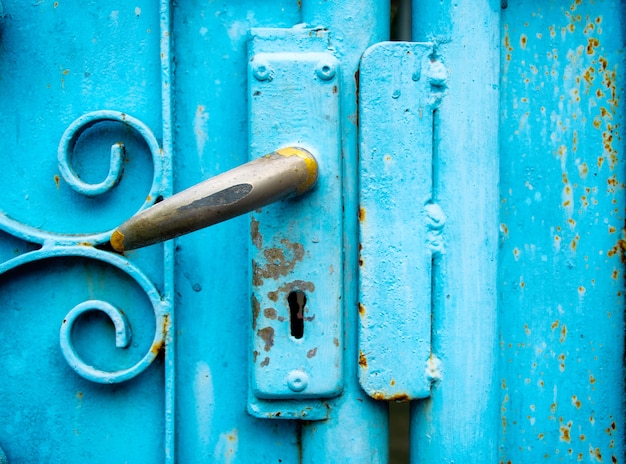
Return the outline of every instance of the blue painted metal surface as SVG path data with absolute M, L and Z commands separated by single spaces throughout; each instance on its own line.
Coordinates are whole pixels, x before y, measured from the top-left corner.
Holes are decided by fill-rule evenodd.
M 411 427 L 411 462 L 459 463 L 464 462 L 496 462 L 499 430 L 498 414 L 496 289 L 498 202 L 498 112 L 500 1 L 465 0 L 453 3 L 421 1 L 413 2 L 413 40 L 433 42 L 436 55 L 448 71 L 447 92 L 434 116 L 433 197 L 448 217 L 442 234 L 446 249 L 433 264 L 432 352 L 439 360 L 440 381 L 434 384 L 429 399 L 412 404 Z
M 502 435 L 500 458 L 501 462 L 624 462 L 624 259 L 625 179 L 623 125 L 625 3 L 617 1 L 536 2 L 510 2 L 503 14 L 502 58 L 501 143 L 502 181 L 501 187 L 500 338 L 502 369 L 500 374 Z
M 341 166 L 339 104 L 341 67 L 329 48 L 329 32 L 322 30 L 298 27 L 287 29 L 253 29 L 249 50 L 248 94 L 250 113 L 250 157 L 264 156 L 268 146 L 303 146 L 315 155 L 321 174 L 314 189 L 299 199 L 269 206 L 251 213 L 250 260 L 251 295 L 253 316 L 250 353 L 251 383 L 250 411 L 262 417 L 327 418 L 328 407 L 323 401 L 299 402 L 303 398 L 327 398 L 337 396 L 343 387 L 342 266 L 342 171 Z M 296 400 L 289 403 L 262 400 Z
M 0 139 L 4 164 L 0 194 L 0 283 L 3 384 L 0 390 L 0 463 L 82 462 L 388 463 L 387 399 L 411 399 L 411 462 L 624 462 L 623 337 L 624 174 L 621 99 L 624 88 L 624 2 L 618 0 L 413 2 L 413 40 L 432 44 L 375 45 L 359 69 L 364 52 L 389 36 L 389 1 L 375 0 L 196 2 L 98 2 L 1 0 L 0 11 Z M 106 245 L 113 228 L 159 199 L 294 141 L 316 152 L 324 180 L 299 210 L 294 204 L 253 213 L 253 227 L 263 232 L 264 246 L 250 237 L 250 218 L 240 218 L 146 249 L 116 255 Z M 261 310 L 273 308 L 268 278 L 257 285 L 250 258 L 271 264 L 262 247 L 280 245 L 283 231 L 302 246 L 311 269 L 294 266 L 277 286 L 300 281 L 290 291 L 302 290 L 312 311 L 328 303 L 328 320 L 315 313 L 317 348 L 273 321 L 271 311 L 260 311 L 263 327 L 254 328 L 253 292 Z M 254 350 L 265 349 L 257 330 L 272 326 L 275 335 L 271 372 L 255 389 Z M 372 154 L 381 142 L 415 169 L 399 170 L 394 184 Z M 359 299 L 381 319 L 387 314 L 382 299 L 396 304 L 403 291 L 412 301 L 379 324 L 359 318 Z M 399 126 L 386 120 L 402 102 L 414 117 L 422 104 L 428 111 L 423 120 L 399 117 Z M 276 420 L 269 415 L 294 415 L 309 407 L 318 407 L 316 421 Z M 433 114 L 423 83 L 427 73 L 443 98 Z M 314 393 L 306 393 L 299 371 L 308 369 L 324 382 Z M 424 233 L 424 214 L 438 219 L 445 213 L 446 227 Z M 396 248 L 407 247 L 385 271 L 385 239 Z M 314 217 L 315 204 L 325 211 L 317 224 L 295 230 Z M 448 77 L 432 80 L 437 62 L 446 68 Z M 390 50 L 410 50 L 417 61 L 405 60 Z M 269 75 L 249 59 L 265 58 Z M 402 266 L 419 260 L 420 266 L 404 274 Z M 298 89 L 318 90 L 318 95 L 301 97 Z M 277 298 L 285 317 L 291 301 Z M 359 366 L 364 345 L 369 369 Z M 359 240 L 365 270 L 359 277 Z M 359 200 L 365 227 L 359 235 Z M 363 124 L 359 164 L 359 116 Z M 418 62 L 423 72 L 413 80 Z
M 359 380 L 366 392 L 375 399 L 405 401 L 426 397 L 430 394 L 431 381 L 438 380 L 437 359 L 431 354 L 431 265 L 434 256 L 444 249 L 441 237 L 445 216 L 438 205 L 432 202 L 433 115 L 445 88 L 445 67 L 434 58 L 432 45 L 400 42 L 383 42 L 369 48 L 361 59 L 359 109 L 360 126 L 359 195 L 360 248 L 359 261 Z

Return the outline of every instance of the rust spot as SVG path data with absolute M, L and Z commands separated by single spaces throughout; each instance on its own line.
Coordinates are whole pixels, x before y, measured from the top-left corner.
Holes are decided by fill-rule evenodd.
M 572 404 L 578 409 L 580 409 L 582 403 L 581 402 L 577 397 L 577 395 L 573 395 L 572 398 Z
M 159 340 L 161 341 L 158 341 L 151 346 L 151 350 L 150 350 L 154 355 L 158 355 L 158 354 L 163 346 L 164 342 L 164 340 Z
M 561 330 L 560 341 L 562 344 L 565 340 L 567 336 L 567 326 L 564 324 L 563 323 Z
M 251 296 L 253 315 L 253 329 L 256 329 L 257 324 L 257 320 L 260 313 L 260 305 L 255 295 Z
M 560 435 L 560 440 L 568 443 L 571 441 L 570 433 L 572 424 L 572 421 L 568 421 L 567 425 L 561 425 L 560 427 L 561 437 Z
M 163 320 L 161 330 L 163 337 L 158 341 L 152 345 L 150 350 L 153 354 L 158 355 L 158 354 L 164 345 L 170 326 L 170 318 L 168 313 L 163 316 Z
M 359 356 L 359 362 L 358 360 L 359 365 L 363 368 L 367 368 L 367 361 L 366 357 L 362 351 L 360 351 Z
M 541 440 L 545 439 L 544 438 L 544 434 L 543 433 L 539 433 L 538 435 L 538 439 Z
M 299 290 L 303 292 L 311 292 L 311 293 L 315 291 L 315 285 L 311 282 L 300 280 L 295 280 L 295 281 L 287 283 L 283 285 L 274 291 L 268 292 L 268 298 L 275 302 L 279 300 L 279 294 L 282 293 L 288 294 L 295 290 Z
M 259 232 L 259 223 L 253 216 L 251 219 L 251 238 L 254 245 L 255 245 L 257 249 L 261 249 L 262 247 L 263 241 L 262 237 Z
M 594 453 L 595 456 L 598 461 L 602 461 L 602 457 L 601 450 L 599 448 L 595 448 Z
M 260 364 L 261 367 L 266 367 L 270 362 L 270 358 L 266 356 L 262 362 Z
M 588 39 L 587 52 L 589 55 L 593 54 L 595 50 L 600 44 L 598 39 L 594 37 L 592 37 Z
M 78 400 L 82 400 L 84 396 L 84 395 L 82 391 L 79 391 L 76 393 L 76 397 Z
M 276 309 L 272 308 L 265 308 L 263 312 L 265 317 L 271 320 L 275 320 L 277 317 L 277 313 Z
M 599 57 L 598 60 L 602 68 L 602 71 L 606 71 L 608 64 L 608 60 L 604 57 Z
M 262 285 L 264 279 L 270 278 L 277 279 L 281 276 L 285 276 L 293 270 L 297 262 L 302 261 L 304 254 L 304 247 L 299 243 L 293 243 L 283 238 L 280 243 L 284 245 L 284 248 L 270 248 L 263 250 L 263 254 L 267 263 L 263 266 L 259 265 L 256 261 L 253 261 L 253 283 L 256 287 Z
M 551 329 L 554 330 L 557 328 L 558 328 L 559 324 L 559 320 L 555 320 L 551 325 Z
M 361 303 L 359 303 L 359 308 L 358 310 L 360 315 L 363 316 L 364 316 L 366 311 L 364 305 Z
M 520 44 L 522 49 L 525 49 L 527 44 L 527 36 L 524 34 L 522 34 L 520 38 Z
M 335 94 L 339 93 L 338 92 L 338 86 L 336 85 L 334 85 L 332 89 L 332 93 Z
M 588 67 L 583 74 L 583 79 L 588 83 L 586 84 L 592 85 L 595 77 L 594 74 L 596 69 L 592 66 Z
M 361 207 L 359 208 L 358 217 L 361 222 L 365 220 L 366 216 L 366 212 L 365 208 Z
M 396 382 L 395 381 L 394 379 L 391 379 L 390 384 L 392 386 L 394 386 Z
M 584 441 L 586 440 L 586 436 L 583 434 L 582 433 L 579 437 L 580 441 Z
M 335 339 L 334 337 L 333 342 L 336 347 L 339 347 L 339 340 L 336 338 Z
M 307 358 L 312 358 L 316 355 L 317 349 L 317 347 L 307 351 Z
M 595 376 L 591 375 L 589 377 L 590 384 L 595 384 L 596 382 Z
M 54 181 L 58 190 L 59 186 L 60 188 L 60 176 L 58 175 L 54 175 Z
M 256 363 L 258 355 L 261 354 L 258 351 L 254 350 L 253 353 L 253 362 Z
M 274 344 L 274 329 L 268 326 L 264 328 L 257 331 L 257 335 L 262 338 L 265 343 L 264 349 L 266 352 L 271 350 L 271 349 Z

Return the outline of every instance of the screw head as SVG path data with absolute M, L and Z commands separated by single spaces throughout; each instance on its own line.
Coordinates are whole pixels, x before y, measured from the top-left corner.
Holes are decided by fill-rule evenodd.
M 255 59 L 252 64 L 252 69 L 254 77 L 258 80 L 261 81 L 271 80 L 273 75 L 273 70 L 267 61 L 260 59 Z
M 300 392 L 304 390 L 308 385 L 308 375 L 300 370 L 294 370 L 289 373 L 287 381 L 289 389 L 295 392 Z
M 336 73 L 336 68 L 335 64 L 324 60 L 318 63 L 315 71 L 318 78 L 327 81 L 333 79 Z

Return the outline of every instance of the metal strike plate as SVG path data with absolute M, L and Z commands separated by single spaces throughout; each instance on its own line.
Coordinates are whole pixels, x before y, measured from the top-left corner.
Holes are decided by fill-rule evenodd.
M 322 399 L 338 395 L 342 389 L 342 194 L 340 136 L 339 62 L 328 50 L 328 32 L 318 29 L 254 29 L 249 46 L 249 128 L 251 160 L 279 147 L 293 146 L 305 148 L 315 156 L 319 166 L 317 185 L 295 201 L 289 200 L 251 212 L 250 238 L 251 326 L 249 412 L 257 417 L 320 419 L 327 418 L 327 407 Z
M 360 385 L 374 399 L 404 401 L 429 396 L 431 382 L 437 375 L 437 365 L 431 357 L 431 266 L 433 254 L 441 251 L 441 229 L 446 218 L 432 199 L 433 171 L 433 113 L 445 86 L 445 68 L 433 58 L 431 44 L 393 42 L 377 44 L 367 50 L 361 61 L 359 105 L 360 129 L 360 202 L 359 345 Z

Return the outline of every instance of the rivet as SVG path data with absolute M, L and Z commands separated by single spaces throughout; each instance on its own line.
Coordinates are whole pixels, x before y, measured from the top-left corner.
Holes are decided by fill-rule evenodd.
M 256 79 L 262 81 L 271 80 L 273 76 L 273 71 L 269 63 L 264 60 L 260 60 L 256 59 L 253 63 L 253 74 Z
M 288 378 L 288 386 L 292 391 L 296 392 L 300 392 L 307 388 L 308 384 L 308 378 L 307 374 L 299 370 L 294 370 L 289 373 Z
M 318 78 L 322 80 L 326 80 L 326 81 L 330 80 L 335 76 L 336 72 L 336 68 L 334 64 L 326 61 L 320 61 L 317 66 L 315 71 Z

